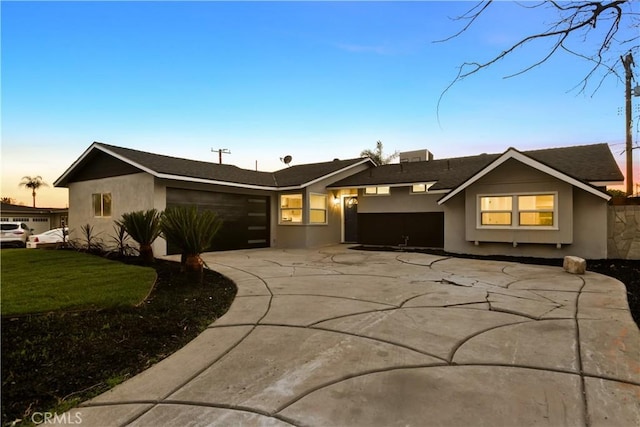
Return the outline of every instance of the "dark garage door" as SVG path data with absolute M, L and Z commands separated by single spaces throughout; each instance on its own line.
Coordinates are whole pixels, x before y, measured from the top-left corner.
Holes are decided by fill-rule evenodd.
M 406 242 L 408 246 L 438 248 L 444 248 L 444 212 L 430 212 L 426 213 L 358 213 L 358 227 L 359 243 L 363 244 L 396 246 L 405 243 L 405 237 L 409 237 Z
M 167 188 L 167 207 L 182 205 L 187 206 L 194 205 L 203 210 L 210 210 L 216 212 L 223 221 L 223 225 L 214 240 L 213 250 L 227 250 L 253 248 L 268 247 L 270 239 L 269 197 L 252 195 L 201 191 Z M 177 248 L 168 245 L 167 252 L 171 254 L 180 253 Z

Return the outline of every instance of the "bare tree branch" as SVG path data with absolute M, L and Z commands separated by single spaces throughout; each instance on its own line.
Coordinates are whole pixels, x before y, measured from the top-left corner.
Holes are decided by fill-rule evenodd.
M 486 62 L 465 62 L 460 65 L 457 75 L 441 94 L 438 103 L 438 112 L 443 97 L 454 84 L 500 61 L 526 45 L 535 42 L 547 40 L 553 41 L 546 55 L 521 69 L 503 77 L 510 78 L 521 75 L 543 64 L 560 51 L 565 52 L 592 63 L 584 78 L 573 89 L 579 88 L 580 93 L 585 91 L 588 83 L 600 70 L 604 70 L 604 75 L 597 85 L 596 90 L 601 86 L 605 78 L 612 75 L 621 78 L 614 68 L 619 65 L 620 48 L 630 51 L 638 50 L 638 40 L 640 40 L 640 15 L 632 10 L 632 0 L 622 0 L 563 2 L 552 0 L 529 5 L 520 5 L 524 8 L 531 9 L 546 7 L 558 13 L 558 18 L 543 30 L 523 38 Z M 492 3 L 492 0 L 482 0 L 460 17 L 452 19 L 467 21 L 461 30 L 451 36 L 435 42 L 445 42 L 461 36 L 484 14 Z M 630 29 L 635 35 L 618 40 L 616 36 L 620 33 L 621 28 Z M 582 38 L 580 48 L 587 51 L 582 51 L 572 47 L 570 41 L 580 37 Z M 595 40 L 595 50 L 588 51 L 593 44 L 585 42 Z

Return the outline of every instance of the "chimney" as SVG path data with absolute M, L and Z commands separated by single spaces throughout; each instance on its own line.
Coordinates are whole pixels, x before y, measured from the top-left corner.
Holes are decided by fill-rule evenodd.
M 433 160 L 433 153 L 426 149 L 421 150 L 411 151 L 401 152 L 399 155 L 400 163 L 410 162 L 429 161 Z

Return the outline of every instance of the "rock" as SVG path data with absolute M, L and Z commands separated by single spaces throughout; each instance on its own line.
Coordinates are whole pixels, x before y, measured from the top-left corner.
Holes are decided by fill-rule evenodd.
M 586 263 L 585 259 L 575 256 L 564 256 L 563 266 L 564 270 L 570 273 L 575 274 L 584 274 L 586 270 Z

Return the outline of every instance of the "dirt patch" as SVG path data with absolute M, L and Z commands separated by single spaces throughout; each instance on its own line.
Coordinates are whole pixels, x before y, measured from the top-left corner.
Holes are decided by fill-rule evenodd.
M 18 419 L 29 420 L 32 413 L 50 411 L 57 408 L 63 410 L 103 392 L 149 367 L 181 348 L 194 338 L 212 322 L 227 311 L 237 291 L 234 283 L 218 273 L 206 270 L 201 284 L 197 277 L 188 277 L 181 273 L 178 263 L 156 260 L 155 268 L 159 276 L 155 288 L 145 302 L 138 307 L 126 307 L 115 309 L 74 313 L 54 313 L 2 319 L 2 424 L 7 425 Z

